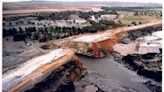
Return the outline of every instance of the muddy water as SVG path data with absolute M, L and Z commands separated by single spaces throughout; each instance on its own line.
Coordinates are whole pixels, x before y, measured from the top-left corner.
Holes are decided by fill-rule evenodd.
M 139 91 L 140 92 L 151 92 L 147 87 L 142 84 L 145 80 L 140 77 L 135 73 L 129 70 L 122 65 L 114 61 L 113 57 L 111 55 L 107 55 L 106 57 L 100 59 L 87 57 L 85 56 L 80 56 L 81 61 L 83 62 L 84 66 L 88 68 L 89 71 L 93 71 L 107 75 L 110 79 L 118 80 L 119 81 L 125 86 L 133 88 Z

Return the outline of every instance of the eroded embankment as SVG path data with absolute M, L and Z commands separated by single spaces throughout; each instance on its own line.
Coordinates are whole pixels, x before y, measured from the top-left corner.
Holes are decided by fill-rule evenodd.
M 32 59 L 28 61 L 14 69 L 3 74 L 2 83 L 3 81 L 3 91 L 6 92 L 21 92 L 25 91 L 29 89 L 33 90 L 38 91 L 41 89 L 42 84 L 46 84 L 46 83 L 51 81 L 52 79 L 51 80 L 52 75 L 54 78 L 59 77 L 58 75 L 60 75 L 64 76 L 66 80 L 73 81 L 79 79 L 81 75 L 85 72 L 86 68 L 83 67 L 81 61 L 75 56 L 73 51 L 69 49 L 64 49 L 60 48 L 52 51 L 46 54 Z M 47 87 L 48 87 L 48 85 L 44 86 Z M 31 89 L 32 87 L 34 89 Z M 44 89 L 44 87 L 42 88 Z M 57 77 L 54 77 L 55 76 Z
M 133 33 L 131 33 L 126 37 L 125 38 L 121 40 L 125 43 L 121 43 L 114 46 L 114 50 L 113 55 L 115 57 L 115 61 L 116 61 L 123 64 L 129 69 L 134 71 L 139 75 L 143 76 L 147 78 L 152 79 L 158 83 L 155 83 L 151 80 L 147 82 L 143 83 L 154 92 L 161 92 L 162 71 L 162 31 L 157 31 L 154 29 L 155 31 L 151 30 L 153 31 L 137 31 Z
M 62 48 L 62 46 L 74 49 L 76 53 L 89 56 L 98 57 L 102 57 L 104 56 L 106 52 L 108 52 L 112 53 L 115 58 L 115 62 L 116 61 L 120 63 L 123 63 L 130 69 L 137 72 L 137 74 L 141 75 L 148 78 L 152 79 L 160 83 L 161 82 L 161 77 L 162 73 L 161 66 L 162 61 L 161 58 L 161 51 L 162 53 L 161 42 L 162 38 L 158 36 L 162 33 L 157 33 L 159 32 L 157 31 L 162 29 L 161 22 L 156 22 L 158 23 L 150 23 L 137 26 L 110 30 L 106 31 L 102 33 L 82 35 L 83 36 L 76 37 L 60 45 Z M 147 82 L 145 83 L 152 91 L 156 92 L 161 91 L 161 86 L 159 83 L 159 87 L 158 85 Z M 152 90 L 150 86 L 154 85 L 153 89 Z
M 119 62 L 120 63 L 125 64 L 125 66 L 134 71 L 139 75 L 143 76 L 146 78 L 152 79 L 157 82 L 155 82 L 155 83 L 151 80 L 147 82 L 143 83 L 154 92 L 160 92 L 161 90 L 162 70 L 161 71 L 162 63 L 162 31 L 158 31 L 163 29 L 162 28 L 161 23 L 153 25 L 147 24 L 149 25 L 143 26 L 132 27 L 132 29 L 128 28 L 124 28 L 123 30 L 119 29 L 115 30 L 112 30 L 113 34 L 115 31 L 114 35 L 110 33 L 110 31 L 104 32 L 104 34 L 98 35 L 92 35 L 82 36 L 78 38 L 76 38 L 72 41 L 78 42 L 82 42 L 90 44 L 89 50 L 87 49 L 80 52 L 80 54 L 97 57 L 105 56 L 104 55 L 107 51 L 113 53 L 114 58 L 115 56 L 115 61 Z M 88 46 L 86 45 L 85 49 Z M 79 47 L 82 48 L 84 47 Z
M 162 22 L 160 21 L 157 22 L 144 24 L 136 26 L 131 27 L 127 27 L 119 28 L 111 30 L 106 30 L 105 32 L 94 34 L 86 34 L 79 36 L 75 37 L 68 41 L 61 44 L 59 45 L 62 46 L 72 48 L 76 51 L 76 53 L 85 55 L 89 56 L 98 57 L 103 57 L 106 51 L 107 52 L 113 52 L 114 50 L 114 45 L 121 43 L 128 43 L 133 40 L 133 41 L 137 38 L 145 36 L 151 34 L 151 33 L 162 29 Z
M 129 41 L 125 43 L 122 43 L 121 43 L 114 46 L 114 51 L 118 53 L 118 54 L 116 56 L 114 53 L 114 55 L 118 60 L 115 61 L 120 61 L 120 60 L 125 63 L 128 63 L 131 68 L 132 69 L 136 71 L 137 71 L 138 74 L 148 77 L 160 82 L 162 79 L 162 69 L 161 71 L 162 65 L 162 31 L 151 32 L 137 31 L 137 33 L 131 33 L 126 37 L 123 40 L 123 42 L 125 42 L 125 39 Z M 128 36 L 133 35 L 133 38 Z M 121 55 L 117 56 L 119 54 L 120 54 Z M 145 36 L 143 35 L 144 33 L 145 35 Z M 139 35 L 140 34 L 142 35 Z

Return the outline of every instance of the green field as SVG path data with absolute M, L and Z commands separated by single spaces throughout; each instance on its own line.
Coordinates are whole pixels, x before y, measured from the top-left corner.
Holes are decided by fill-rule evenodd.
M 140 21 L 142 23 L 150 22 L 151 21 L 160 19 L 161 18 L 157 18 L 154 16 L 127 16 L 123 17 L 116 20 L 120 20 L 123 24 L 127 25 L 131 25 L 132 22 L 136 22 L 138 25 Z

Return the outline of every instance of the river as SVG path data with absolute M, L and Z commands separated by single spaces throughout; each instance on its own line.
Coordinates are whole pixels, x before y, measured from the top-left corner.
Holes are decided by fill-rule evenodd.
M 108 76 L 111 80 L 112 79 L 119 81 L 125 86 L 136 89 L 137 90 L 140 92 L 152 92 L 143 84 L 141 83 L 145 81 L 145 80 L 139 76 L 134 72 L 129 70 L 122 65 L 117 62 L 115 62 L 113 58 L 109 53 L 106 57 L 102 58 L 94 58 L 83 56 L 79 56 L 85 67 L 87 67 L 89 71 L 93 71 L 96 72 L 101 73 Z

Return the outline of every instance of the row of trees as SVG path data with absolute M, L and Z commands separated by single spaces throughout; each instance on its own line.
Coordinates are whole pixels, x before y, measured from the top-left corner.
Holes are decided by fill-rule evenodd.
M 137 16 L 142 15 L 149 16 L 153 16 L 162 17 L 162 10 L 152 9 L 138 9 L 134 11 L 134 15 Z
M 49 26 L 51 27 L 46 26 L 37 28 L 35 27 L 27 27 L 24 29 L 23 30 L 20 26 L 18 29 L 14 28 L 7 29 L 3 29 L 3 37 L 9 36 L 13 36 L 13 40 L 15 41 L 19 41 L 23 40 L 23 41 L 27 39 L 30 40 L 37 40 L 41 42 L 42 42 L 54 39 L 64 38 L 69 36 L 76 35 L 83 33 L 93 33 L 99 31 L 100 31 L 111 28 L 115 28 L 120 26 L 119 24 L 114 22 L 115 21 L 107 21 L 103 20 L 98 23 L 93 21 L 90 21 L 91 25 L 92 26 L 87 26 L 82 28 L 76 27 L 55 27 Z
M 123 11 L 130 12 L 134 12 L 134 15 L 138 16 L 141 15 L 152 16 L 156 16 L 161 17 L 162 15 L 162 9 L 158 8 L 148 7 L 102 7 L 103 10 L 107 11 L 111 11 L 112 14 L 117 14 L 117 11 Z
M 23 40 L 23 41 L 27 39 L 32 40 L 38 40 L 42 42 L 45 41 L 49 40 L 62 38 L 67 37 L 72 35 L 76 35 L 77 34 L 82 33 L 81 28 L 71 27 L 54 27 L 56 28 L 52 27 L 39 27 L 41 28 L 29 27 L 24 29 L 23 30 L 20 26 L 19 29 L 13 28 L 7 29 L 3 29 L 3 37 L 9 36 L 13 36 L 13 40 L 15 41 L 19 41 Z
M 82 28 L 76 27 L 59 27 L 45 26 L 37 28 L 35 27 L 27 27 L 24 29 L 23 30 L 20 26 L 17 30 L 16 28 L 3 29 L 3 37 L 9 36 L 13 36 L 13 40 L 16 41 L 27 40 L 25 39 L 33 40 L 37 40 L 42 42 L 54 39 L 57 39 L 66 37 L 79 34 L 82 33 L 93 33 L 99 31 L 100 31 L 111 28 L 115 28 L 123 25 L 120 23 L 116 23 L 113 21 L 108 21 L 102 20 L 98 22 L 91 21 L 89 18 L 93 15 L 98 18 L 102 14 L 117 14 L 116 10 L 112 10 L 110 11 L 102 11 L 96 12 L 90 11 L 90 12 L 72 11 L 59 12 L 47 13 L 38 13 L 31 15 L 24 16 L 18 17 L 14 17 L 10 20 L 8 21 L 16 20 L 21 18 L 30 17 L 37 17 L 38 20 L 54 20 L 67 19 L 69 15 L 74 14 L 79 15 L 79 17 L 83 18 L 90 22 L 91 26 L 87 26 Z M 29 22 L 28 24 L 30 24 Z

